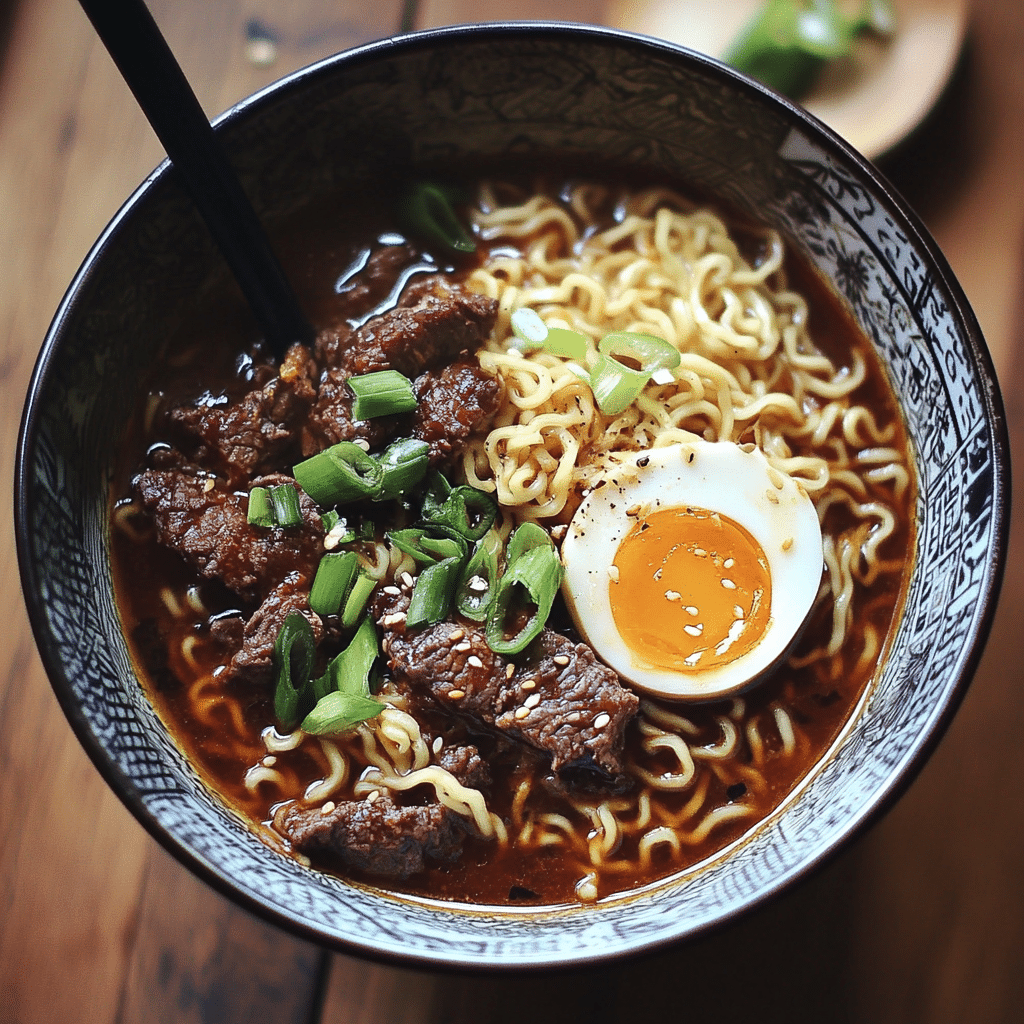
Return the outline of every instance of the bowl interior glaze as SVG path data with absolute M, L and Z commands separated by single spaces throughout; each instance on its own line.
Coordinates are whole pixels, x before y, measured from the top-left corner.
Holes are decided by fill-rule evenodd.
M 653 168 L 778 228 L 829 278 L 876 347 L 899 397 L 916 454 L 919 483 L 916 562 L 897 636 L 860 712 L 827 759 L 766 823 L 704 867 L 598 906 L 540 910 L 467 909 L 398 898 L 309 870 L 269 850 L 203 787 L 168 735 L 137 684 L 113 597 L 108 549 L 110 481 L 139 383 L 191 297 L 223 272 L 213 244 L 165 165 L 136 192 L 103 235 L 72 285 L 46 340 L 32 383 L 19 455 L 17 505 L 19 554 L 26 597 L 43 660 L 66 713 L 98 768 L 143 824 L 183 862 L 240 902 L 305 935 L 347 950 L 430 965 L 509 967 L 581 963 L 637 952 L 706 930 L 777 891 L 834 852 L 898 794 L 934 744 L 963 694 L 986 635 L 1005 554 L 1008 462 L 1002 407 L 979 327 L 948 267 L 918 222 L 871 166 L 805 113 L 706 58 L 669 45 L 593 28 L 519 25 L 428 32 L 366 46 L 297 73 L 236 107 L 220 120 L 219 133 L 260 214 L 275 219 L 351 177 L 384 173 L 399 163 L 431 165 L 489 157 L 570 154 Z

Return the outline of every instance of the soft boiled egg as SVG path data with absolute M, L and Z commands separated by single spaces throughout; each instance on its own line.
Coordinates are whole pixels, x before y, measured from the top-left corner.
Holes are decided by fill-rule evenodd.
M 565 570 L 563 592 L 574 621 L 598 656 L 638 688 L 658 696 L 679 700 L 709 700 L 742 691 L 783 659 L 807 618 L 817 596 L 823 569 L 822 537 L 815 508 L 801 485 L 771 466 L 761 451 L 729 443 L 696 441 L 637 452 L 594 485 L 572 518 L 560 549 Z

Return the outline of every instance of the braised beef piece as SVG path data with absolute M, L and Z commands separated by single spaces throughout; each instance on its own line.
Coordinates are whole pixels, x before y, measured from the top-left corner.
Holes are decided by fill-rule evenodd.
M 480 295 L 455 292 L 443 297 L 428 295 L 414 307 L 398 307 L 372 320 L 343 340 L 334 330 L 329 341 L 317 341 L 317 350 L 331 353 L 333 365 L 322 374 L 317 398 L 302 432 L 302 451 L 308 455 L 341 441 L 364 439 L 373 450 L 410 426 L 409 416 L 386 416 L 367 421 L 355 420 L 352 410 L 353 398 L 347 383 L 348 377 L 392 368 L 415 380 L 426 370 L 444 367 L 462 353 L 473 353 L 484 343 L 493 327 L 497 311 L 497 303 Z M 430 443 L 438 447 L 438 460 L 448 455 L 441 452 L 440 433 L 444 425 L 459 425 L 463 440 L 470 430 L 477 429 L 497 407 L 498 385 L 477 368 L 463 362 L 465 369 L 456 375 L 464 399 L 471 404 L 464 414 L 465 427 L 446 404 L 435 417 L 428 410 L 415 422 L 437 440 Z M 443 403 L 438 382 L 443 371 L 415 385 L 431 393 L 434 406 Z
M 315 382 L 317 368 L 306 346 L 295 344 L 289 349 L 277 375 L 239 400 L 215 405 L 188 405 L 172 409 L 167 416 L 175 442 L 190 458 L 207 468 L 227 477 L 231 485 L 240 484 L 259 470 L 287 463 L 300 452 L 299 429 L 317 397 Z
M 391 598 L 382 594 L 373 605 L 384 632 L 383 646 L 391 672 L 408 684 L 418 701 L 428 700 L 459 716 L 469 716 L 550 756 L 553 771 L 594 768 L 614 776 L 621 772 L 625 728 L 638 711 L 639 701 L 635 694 L 622 686 L 615 671 L 597 661 L 590 647 L 547 629 L 514 662 L 492 652 L 476 623 L 449 620 L 418 630 L 406 631 L 404 617 L 409 601 L 407 593 Z
M 328 856 L 347 868 L 359 870 L 373 876 L 395 880 L 403 880 L 424 870 L 428 863 L 445 864 L 454 862 L 460 854 L 466 837 L 474 832 L 472 821 L 464 818 L 439 803 L 400 804 L 390 791 L 382 787 L 376 800 L 339 801 L 327 814 L 319 808 L 305 808 L 297 802 L 287 806 L 275 817 L 274 827 L 290 841 L 294 849 L 314 858 Z M 487 782 L 486 766 L 473 747 L 454 747 L 442 751 L 440 763 L 465 785 L 477 788 Z
M 448 364 L 463 352 L 474 353 L 487 339 L 495 323 L 498 306 L 496 301 L 477 294 L 454 292 L 447 296 L 428 295 L 413 307 L 399 306 L 369 321 L 353 337 L 353 346 L 342 356 L 345 368 L 351 376 L 386 369 L 395 369 L 411 379 L 420 375 L 424 370 Z
M 204 577 L 221 580 L 227 587 L 246 600 L 264 600 L 290 573 L 302 578 L 309 588 L 323 549 L 324 529 L 314 501 L 299 490 L 303 526 L 288 528 L 264 528 L 247 523 L 248 494 L 226 490 L 219 480 L 178 470 L 146 470 L 134 480 L 134 490 L 140 502 L 152 516 L 160 542 L 181 554 Z M 272 486 L 295 481 L 278 473 L 254 479 L 253 486 Z
M 400 283 L 404 273 L 422 262 L 422 258 L 413 247 L 406 245 L 387 245 L 371 252 L 364 267 L 337 288 L 339 312 L 344 316 L 352 319 L 365 317 L 369 311 L 383 303 Z
M 416 382 L 415 387 L 419 405 L 413 415 L 412 436 L 428 443 L 430 447 L 429 455 L 432 467 L 444 467 L 461 451 L 467 438 L 490 423 L 498 409 L 501 389 L 497 379 L 481 370 L 478 364 L 460 361 L 449 365 L 439 372 L 427 371 Z
M 240 644 L 230 663 L 229 670 L 234 676 L 241 676 L 253 682 L 269 682 L 271 678 L 273 650 L 279 631 L 290 613 L 303 614 L 311 624 L 315 641 L 319 643 L 324 633 L 324 623 L 309 607 L 310 578 L 293 572 L 275 587 L 244 626 Z

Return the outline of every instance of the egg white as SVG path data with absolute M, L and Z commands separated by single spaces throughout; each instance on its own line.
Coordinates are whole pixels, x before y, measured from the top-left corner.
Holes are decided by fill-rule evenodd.
M 641 690 L 674 700 L 708 700 L 738 693 L 759 679 L 785 657 L 815 603 L 823 570 L 822 538 L 816 510 L 803 488 L 787 475 L 771 469 L 762 452 L 726 442 L 695 441 L 637 452 L 595 485 L 577 510 L 562 542 L 561 555 L 565 571 L 563 594 L 577 627 L 601 659 Z M 771 581 L 771 605 L 767 629 L 753 649 L 720 666 L 678 673 L 646 662 L 624 642 L 613 620 L 608 575 L 620 544 L 636 522 L 636 513 L 689 506 L 723 514 L 748 531 L 765 552 Z

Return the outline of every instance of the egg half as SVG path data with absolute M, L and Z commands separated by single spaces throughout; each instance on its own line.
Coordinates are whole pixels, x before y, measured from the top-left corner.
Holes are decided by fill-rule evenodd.
M 641 690 L 669 699 L 710 700 L 742 691 L 784 659 L 814 605 L 823 572 L 822 538 L 816 510 L 803 488 L 787 475 L 771 467 L 762 452 L 726 442 L 695 441 L 636 453 L 595 484 L 572 518 L 560 549 L 565 570 L 563 593 L 576 626 L 601 659 Z

